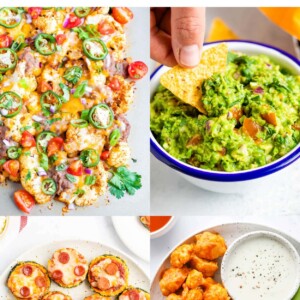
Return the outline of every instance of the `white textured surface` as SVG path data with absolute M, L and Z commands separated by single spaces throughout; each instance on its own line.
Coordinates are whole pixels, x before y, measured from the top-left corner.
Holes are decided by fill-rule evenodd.
M 181 217 L 175 226 L 169 233 L 162 237 L 151 241 L 151 278 L 153 278 L 162 261 L 168 252 L 180 242 L 196 232 L 194 231 L 202 231 L 208 228 L 227 223 L 233 223 L 242 222 L 259 224 L 268 226 L 281 231 L 296 239 L 300 240 L 300 216 L 294 216 L 268 217 L 224 217 L 226 216 L 218 217 Z
M 80 239 L 89 241 L 93 241 L 107 245 L 120 250 L 131 256 L 144 271 L 149 275 L 149 264 L 139 258 L 126 248 L 119 238 L 112 224 L 110 217 L 32 217 L 28 219 L 28 224 L 15 240 L 11 242 L 11 244 L 0 249 L 0 275 L 4 271 L 7 266 L 19 256 L 30 249 L 42 244 L 65 240 Z

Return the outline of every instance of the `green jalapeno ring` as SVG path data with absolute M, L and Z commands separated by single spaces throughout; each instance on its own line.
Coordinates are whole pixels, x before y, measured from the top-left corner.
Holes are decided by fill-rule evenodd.
M 23 34 L 21 34 L 21 36 L 20 34 L 12 44 L 11 47 L 12 50 L 16 52 L 22 49 L 26 46 L 25 39 Z
M 104 60 L 106 57 L 108 53 L 108 50 L 106 45 L 105 42 L 98 38 L 90 38 L 83 41 L 83 51 L 87 57 L 91 59 L 96 61 L 99 60 Z M 95 43 L 100 44 L 102 49 L 102 53 L 100 56 L 96 56 L 90 52 L 90 49 L 88 49 L 90 43 Z
M 77 7 L 74 12 L 77 17 L 81 18 L 85 17 L 89 14 L 91 10 L 90 7 Z
M 72 66 L 74 67 L 67 68 L 65 71 L 63 76 L 67 81 L 73 83 L 71 84 L 76 84 L 82 76 L 83 70 L 82 72 L 82 68 L 77 66 Z
M 49 178 L 45 179 L 42 183 L 42 189 L 43 193 L 47 194 L 48 195 L 54 195 L 56 193 L 57 189 L 56 183 L 52 178 Z
M 7 8 L 9 7 L 2 7 L 0 10 L 0 26 L 2 26 L 6 28 L 14 28 L 18 26 L 21 22 L 22 20 L 21 13 L 19 9 L 15 7 Z M 1 17 L 2 12 L 7 13 L 11 12 L 15 12 L 16 13 L 15 17 L 20 19 L 19 21 L 11 25 L 8 24 L 3 22 L 4 18 L 8 18 L 6 17 Z
M 79 157 L 82 162 L 84 167 L 93 167 L 97 166 L 100 160 L 100 156 L 99 155 L 95 149 L 87 148 L 81 152 L 80 157 Z
M 48 131 L 44 131 L 39 134 L 38 135 L 36 140 L 36 144 L 37 150 L 39 153 L 44 153 L 46 152 L 48 143 L 52 138 L 57 136 L 54 132 Z M 45 143 L 45 145 L 41 144 L 44 143 Z M 46 143 L 44 142 L 46 139 Z
M 114 129 L 111 133 L 109 139 L 110 146 L 115 146 L 118 142 L 121 136 L 121 133 L 119 129 Z
M 14 68 L 16 66 L 18 59 L 17 55 L 15 51 L 9 48 L 0 48 L 0 55 L 3 55 L 3 52 L 9 52 L 11 56 L 12 54 L 13 56 L 13 62 L 12 64 L 7 66 L 8 67 L 2 67 L 1 65 L 2 65 L 0 61 L 0 74 L 1 73 L 3 73 Z
M 3 108 L 8 110 L 9 111 L 13 104 L 13 101 L 18 101 L 18 105 L 17 109 L 16 109 L 10 113 L 7 114 L 2 116 L 6 118 L 11 118 L 15 116 L 21 111 L 23 103 L 22 99 L 19 95 L 14 92 L 9 91 L 4 93 L 0 96 L 0 108 Z M 5 97 L 8 102 L 8 103 L 5 104 L 4 105 Z M 6 98 L 9 97 L 8 99 Z M 4 98 L 4 101 L 1 100 L 3 100 Z
M 51 55 L 51 54 L 55 53 L 57 49 L 56 46 L 56 40 L 52 35 L 43 33 L 40 33 L 36 38 L 34 43 L 35 45 L 36 50 L 41 54 L 45 56 Z M 47 44 L 49 49 L 46 49 L 45 46 L 47 46 Z M 46 45 L 45 43 L 46 40 Z
M 49 90 L 45 92 L 41 95 L 40 101 L 42 108 L 43 113 L 47 116 L 49 116 L 51 112 L 50 107 L 53 105 L 54 107 L 54 104 L 50 103 L 52 104 L 46 102 L 47 97 L 52 96 L 56 99 L 57 103 L 55 106 L 55 112 L 57 112 L 60 108 L 62 105 L 62 100 L 60 96 L 51 90 Z
M 18 159 L 20 156 L 22 151 L 21 148 L 20 148 L 16 146 L 12 146 L 8 148 L 7 152 L 7 156 L 11 159 Z
M 80 119 L 75 119 L 77 120 L 73 120 L 72 119 L 71 124 L 73 127 L 84 128 L 88 126 L 88 122 L 86 120 Z
M 91 108 L 89 114 L 89 122 L 96 128 L 101 129 L 105 129 L 110 127 L 113 123 L 114 118 L 114 114 L 110 107 L 107 105 L 103 103 L 101 103 Z M 94 115 L 97 109 L 103 109 L 108 111 L 109 113 L 109 123 L 105 125 L 101 124 L 97 121 L 94 119 Z

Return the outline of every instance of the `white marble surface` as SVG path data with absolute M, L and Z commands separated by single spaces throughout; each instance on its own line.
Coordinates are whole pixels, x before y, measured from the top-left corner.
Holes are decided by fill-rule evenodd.
M 300 213 L 300 203 L 299 199 L 300 191 L 300 162 L 295 163 L 290 169 L 287 176 L 280 178 L 265 186 L 263 191 L 256 190 L 254 186 L 252 191 L 244 195 L 230 194 L 219 194 L 203 190 L 186 181 L 168 167 L 152 156 L 151 159 L 151 213 L 158 215 L 166 214 L 181 215 L 249 215 L 266 214 L 271 215 Z M 291 53 L 295 54 L 292 38 L 286 33 L 267 19 L 255 8 L 207 8 L 206 32 L 208 32 L 211 21 L 214 17 L 221 17 L 236 33 L 242 39 L 248 39 L 270 44 L 274 45 Z
M 0 244 L 0 274 L 5 270 L 9 263 L 10 263 L 23 253 L 42 244 L 65 240 L 80 239 L 101 243 L 122 251 L 129 255 L 148 275 L 149 272 L 150 265 L 139 258 L 129 250 L 126 247 L 119 238 L 114 228 L 110 217 L 30 217 L 27 225 L 14 241 L 2 248 Z
M 299 240 L 300 238 L 300 216 L 292 215 L 293 216 L 269 217 L 228 217 L 224 216 L 220 217 L 183 217 L 179 218 L 175 226 L 165 235 L 158 239 L 151 240 L 151 278 L 153 278 L 162 261 L 168 252 L 179 243 L 179 242 L 193 234 L 198 230 L 201 231 L 211 227 L 227 223 L 234 223 L 238 222 L 253 223 L 268 226 L 286 233 L 292 237 Z

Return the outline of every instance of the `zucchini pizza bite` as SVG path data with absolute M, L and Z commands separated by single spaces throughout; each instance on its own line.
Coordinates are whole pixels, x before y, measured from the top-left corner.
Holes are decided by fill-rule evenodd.
M 131 287 L 130 287 L 123 291 L 122 293 L 118 298 L 118 300 L 150 300 L 150 294 L 147 292 L 139 288 Z
M 48 262 L 48 270 L 50 278 L 59 285 L 65 288 L 69 288 L 74 287 L 78 285 L 84 281 L 86 277 L 88 269 L 88 265 L 87 261 L 84 256 L 74 249 L 70 248 L 63 248 L 54 252 L 53 256 Z
M 100 296 L 102 295 L 97 294 L 93 294 L 93 295 L 88 296 L 83 299 L 86 300 L 110 300 L 111 298 Z
M 46 269 L 41 265 L 35 262 L 29 262 L 20 262 L 15 266 L 13 268 L 9 275 L 7 282 L 7 285 L 13 295 L 18 299 L 31 299 L 29 300 L 39 299 L 48 292 L 51 283 Z
M 90 263 L 88 275 L 88 280 L 93 290 L 101 295 L 105 297 L 109 297 L 118 295 L 123 292 L 126 288 L 128 284 L 128 278 L 129 272 L 128 268 L 126 264 L 123 260 L 118 257 L 110 255 L 103 255 L 96 258 Z
M 41 299 L 44 300 L 72 300 L 72 298 L 70 296 L 66 295 L 61 292 L 57 291 L 53 291 L 48 293 Z

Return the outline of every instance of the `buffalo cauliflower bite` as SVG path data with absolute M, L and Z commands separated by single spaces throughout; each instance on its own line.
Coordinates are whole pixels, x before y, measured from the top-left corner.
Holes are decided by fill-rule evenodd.
M 203 233 L 196 235 L 196 244 L 194 248 L 195 253 L 198 257 L 209 260 L 214 260 L 224 255 L 227 249 L 227 247 L 224 238 L 218 234 L 216 234 L 208 232 L 203 232 Z
M 130 157 L 131 153 L 128 143 L 124 142 L 121 142 L 112 148 L 109 154 L 109 156 L 107 160 L 107 162 L 109 166 L 117 168 L 123 166 L 128 166 L 129 164 Z
M 56 11 L 53 9 L 43 9 L 41 13 L 36 19 L 32 19 L 32 23 L 36 29 L 37 27 L 41 32 L 49 34 L 57 33 L 56 32 L 63 27 L 63 23 L 65 16 L 64 12 L 62 11 Z
M 163 274 L 163 276 L 159 283 L 161 291 L 164 296 L 168 296 L 169 294 L 174 293 L 179 289 L 180 289 L 182 285 L 185 281 L 187 277 L 189 272 L 189 268 L 168 268 Z
M 40 204 L 46 203 L 50 201 L 52 197 L 43 193 L 42 188 L 42 183 L 47 177 L 38 176 L 36 169 L 40 167 L 39 156 L 36 147 L 32 147 L 26 151 L 27 153 L 23 152 L 19 158 L 20 164 L 20 168 L 21 182 L 26 191 L 30 193 L 31 195 L 35 197 L 36 202 Z
M 225 288 L 220 284 L 213 284 L 215 285 L 211 285 L 208 289 L 206 289 L 203 295 L 203 300 L 230 300 L 230 298 Z
M 166 300 L 183 300 L 183 297 L 180 295 L 178 295 L 173 293 L 171 294 L 168 296 L 167 296 Z
M 193 249 L 194 245 L 192 244 L 184 244 L 175 249 L 172 253 L 170 259 L 171 266 L 178 268 L 180 268 L 188 262 L 191 258 L 192 252 L 193 254 Z
M 197 288 L 189 290 L 185 298 L 183 299 L 188 300 L 202 300 L 203 298 L 203 292 L 201 288 Z
M 194 289 L 198 287 L 204 283 L 204 278 L 202 273 L 194 269 L 189 273 L 187 278 L 186 281 L 186 286 L 190 289 Z
M 192 255 L 191 259 L 189 263 L 191 267 L 202 273 L 204 277 L 210 277 L 214 276 L 215 272 L 218 270 L 218 266 L 217 262 L 213 261 L 210 261 L 200 258 L 196 255 Z

